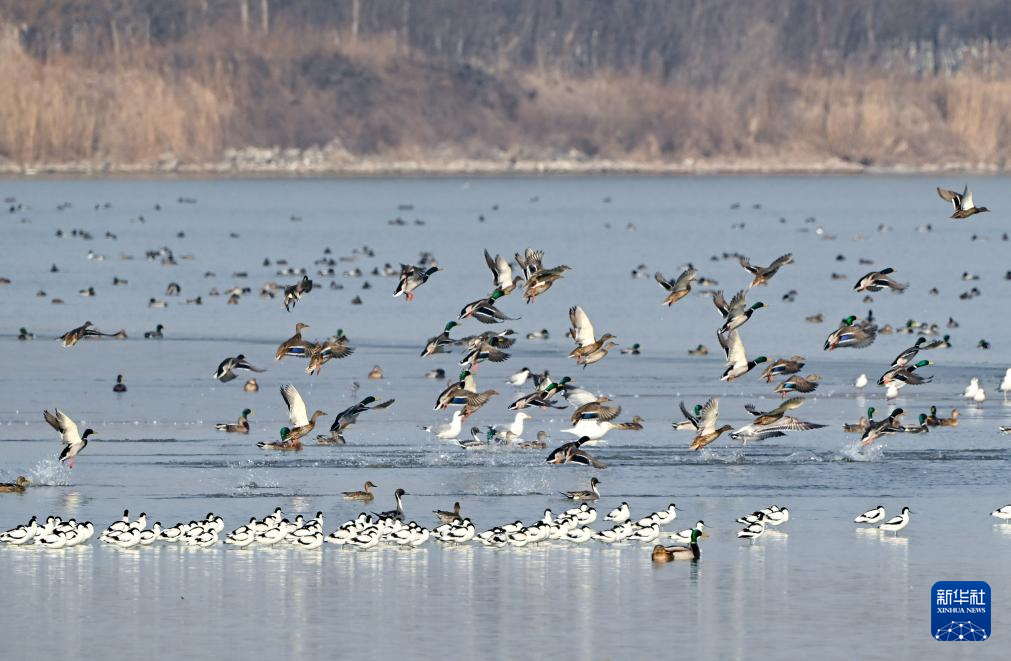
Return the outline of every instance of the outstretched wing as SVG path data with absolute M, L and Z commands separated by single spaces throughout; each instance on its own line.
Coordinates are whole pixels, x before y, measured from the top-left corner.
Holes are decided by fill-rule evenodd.
M 299 393 L 293 384 L 281 385 L 281 393 L 289 411 L 289 422 L 293 428 L 308 425 L 309 423 L 305 405 Z
M 737 330 L 735 329 L 724 335 L 718 332 L 718 338 L 727 355 L 727 364 L 737 366 L 745 366 L 748 362 L 744 346 Z
M 729 306 L 724 297 L 723 290 L 717 290 L 713 295 L 713 300 L 714 304 L 722 315 L 726 316 Z
M 575 306 L 569 311 L 573 337 L 579 347 L 587 346 L 596 342 L 594 330 L 588 317 L 580 306 Z
M 788 253 L 781 256 L 771 263 L 767 270 L 772 271 L 776 271 L 783 266 L 792 263 L 793 259 L 792 257 L 792 253 Z
M 707 401 L 702 410 L 699 419 L 699 435 L 703 435 L 715 433 L 718 415 L 719 397 L 714 397 Z
M 664 289 L 668 291 L 672 290 L 674 285 L 670 282 L 658 271 L 655 274 L 654 278 Z
M 679 402 L 680 410 L 687 420 L 693 423 L 697 427 L 700 420 L 690 412 L 688 410 L 685 406 L 683 401 Z
M 747 257 L 741 256 L 739 258 L 739 262 L 742 267 L 751 273 L 757 275 L 761 269 L 752 265 Z
M 689 267 L 679 275 L 673 286 L 675 290 L 684 290 L 689 286 L 691 282 L 695 280 L 698 274 L 697 270 L 691 267 Z

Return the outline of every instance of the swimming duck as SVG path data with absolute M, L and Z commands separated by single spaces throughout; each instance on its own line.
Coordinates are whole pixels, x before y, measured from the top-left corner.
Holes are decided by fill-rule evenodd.
M 144 339 L 163 339 L 163 334 L 164 326 L 161 324 L 157 324 L 154 330 L 144 332 Z
M 445 326 L 443 332 L 436 336 L 429 338 L 421 354 L 421 357 L 426 357 L 434 355 L 438 353 L 445 353 L 448 345 L 453 344 L 449 334 L 450 330 L 458 325 L 456 321 L 450 321 Z
M 123 377 L 122 373 L 117 375 L 116 383 L 113 387 L 113 391 L 117 393 L 122 393 L 127 391 L 127 387 L 123 381 Z
M 873 422 L 869 421 L 868 426 L 861 438 L 861 445 L 866 446 L 872 443 L 883 435 L 890 435 L 904 431 L 904 427 L 900 424 L 900 419 L 904 412 L 902 408 L 897 408 L 892 411 L 890 415 L 878 422 Z
M 562 495 L 571 500 L 576 501 L 595 501 L 599 499 L 600 495 L 598 487 L 600 480 L 595 477 L 591 477 L 590 482 L 590 489 L 586 491 L 576 491 L 562 492 Z
M 404 489 L 398 487 L 394 494 L 396 502 L 396 509 L 376 514 L 374 515 L 380 519 L 393 519 L 399 521 L 404 521 L 404 512 L 402 498 L 404 495 L 408 495 Z
M 264 449 L 286 451 L 302 451 L 302 445 L 299 438 L 290 438 L 290 430 L 287 426 L 279 428 L 279 440 L 267 442 L 263 441 L 257 443 L 257 447 Z
M 378 486 L 370 481 L 366 481 L 363 486 L 363 491 L 352 491 L 342 492 L 344 499 L 349 500 L 365 502 L 370 502 L 374 499 L 374 495 L 370 490 Z
M 655 272 L 655 280 L 669 293 L 661 304 L 669 307 L 689 294 L 691 290 L 691 285 L 699 273 L 689 265 L 676 279 L 668 280 L 659 272 Z
M 307 411 L 303 400 L 293 384 L 285 384 L 280 387 L 282 397 L 288 409 L 289 419 L 289 435 L 288 440 L 292 443 L 299 442 L 302 437 L 308 435 L 314 428 L 318 418 L 327 414 L 323 411 L 316 409 L 311 418 L 307 417 Z
M 219 423 L 215 425 L 216 430 L 232 433 L 248 434 L 250 429 L 248 418 L 252 413 L 251 409 L 245 408 L 241 413 L 236 423 Z
M 821 377 L 818 375 L 807 375 L 809 376 L 794 375 L 777 385 L 774 391 L 784 397 L 789 393 L 793 392 L 808 393 L 815 391 L 817 388 Z
M 739 258 L 740 265 L 754 276 L 754 277 L 748 288 L 752 288 L 759 285 L 765 285 L 778 271 L 783 266 L 793 263 L 792 254 L 787 253 L 774 260 L 768 267 L 753 266 L 750 262 L 747 257 L 741 256 Z
M 879 529 L 887 531 L 897 532 L 903 529 L 909 524 L 911 511 L 908 507 L 903 507 L 900 514 L 878 525 Z
M 20 476 L 12 483 L 0 483 L 0 493 L 23 493 L 30 483 L 30 480 L 24 476 Z
M 261 373 L 267 370 L 257 368 L 246 361 L 244 354 L 238 354 L 237 356 L 224 359 L 219 365 L 215 372 L 212 376 L 224 384 L 237 378 L 236 370 L 244 370 Z
M 526 339 L 531 340 L 537 340 L 535 339 L 545 340 L 550 339 L 550 332 L 546 329 L 542 329 L 539 331 L 531 332 L 526 335 Z
M 956 409 L 952 409 L 951 417 L 947 418 L 941 418 L 937 416 L 937 406 L 931 406 L 927 420 L 927 424 L 931 426 L 957 426 L 959 422 L 959 411 Z
M 744 346 L 737 330 L 730 330 L 728 334 L 717 333 L 718 341 L 724 349 L 727 359 L 727 366 L 720 380 L 729 382 L 748 373 L 757 365 L 767 361 L 766 356 L 760 356 L 750 362 L 747 358 Z
M 368 374 L 368 378 L 372 380 L 380 380 L 384 378 L 384 375 L 382 370 L 378 365 L 374 365 Z
M 293 285 L 285 287 L 284 291 L 283 302 L 286 311 L 290 311 L 301 298 L 304 295 L 312 291 L 314 283 L 307 275 L 303 275 L 302 279 L 297 283 Z
M 512 293 L 522 280 L 521 276 L 518 275 L 514 278 L 512 274 L 512 268 L 508 260 L 498 254 L 493 258 L 485 248 L 484 254 L 487 264 L 493 275 L 493 283 L 495 288 L 501 290 L 504 296 Z
M 929 432 L 929 427 L 927 423 L 928 415 L 921 413 L 918 418 L 919 424 L 915 426 L 907 426 L 903 428 L 903 433 L 912 433 L 916 434 Z
M 709 351 L 707 347 L 701 344 L 699 344 L 695 349 L 691 349 L 688 351 L 689 355 L 696 356 L 705 356 L 709 354 Z
M 246 381 L 244 385 L 244 391 L 249 392 L 258 392 L 259 388 L 258 384 L 256 380 L 251 378 Z
M 786 359 L 781 358 L 769 364 L 764 370 L 761 377 L 765 379 L 767 383 L 771 383 L 774 377 L 781 375 L 789 375 L 798 373 L 805 366 L 805 358 L 801 356 L 793 356 L 792 358 Z
M 715 441 L 722 434 L 733 429 L 733 425 L 725 425 L 719 428 L 716 427 L 718 417 L 719 397 L 709 399 L 703 407 L 699 419 L 698 432 L 689 447 L 692 450 L 700 450 Z
M 937 192 L 941 198 L 953 204 L 954 213 L 949 217 L 953 219 L 964 219 L 976 214 L 990 211 L 987 207 L 975 207 L 972 194 L 968 189 L 966 184 L 962 193 L 960 194 L 954 191 L 945 189 L 938 187 Z
M 443 269 L 437 266 L 432 266 L 426 269 L 420 267 L 403 264 L 401 264 L 401 270 L 398 282 L 394 292 L 393 297 L 398 297 L 404 294 L 406 301 L 413 301 L 415 296 L 414 292 L 417 288 L 426 283 L 431 276 Z
M 433 512 L 442 524 L 450 524 L 463 519 L 460 515 L 461 508 L 459 502 L 455 502 L 452 511 L 433 510 Z
M 864 348 L 873 343 L 876 338 L 877 330 L 875 326 L 855 325 L 856 317 L 852 315 L 843 319 L 840 327 L 831 333 L 825 341 L 823 349 L 831 351 L 837 348 Z
M 43 414 L 46 421 L 52 428 L 60 433 L 62 442 L 66 445 L 59 457 L 59 461 L 66 462 L 69 468 L 74 469 L 76 456 L 86 447 L 89 437 L 96 432 L 88 427 L 83 434 L 79 434 L 78 428 L 75 422 L 59 409 L 54 409 L 54 413 L 44 410 Z
M 861 417 L 857 423 L 843 423 L 843 431 L 850 433 L 864 433 L 873 421 L 874 407 L 869 407 L 867 410 L 867 415 Z
M 18 339 L 19 341 L 33 340 L 35 337 L 34 333 L 30 333 L 24 326 L 19 329 Z
M 275 360 L 278 361 L 287 356 L 306 357 L 310 348 L 310 344 L 303 340 L 301 332 L 304 328 L 309 328 L 308 324 L 300 322 L 295 324 L 295 333 L 291 337 L 280 344 L 275 355 Z
M 861 277 L 855 285 L 853 289 L 858 292 L 868 291 L 877 292 L 886 288 L 896 292 L 903 292 L 908 286 L 908 284 L 901 284 L 888 276 L 895 272 L 893 268 L 889 267 L 878 271 L 872 271 Z

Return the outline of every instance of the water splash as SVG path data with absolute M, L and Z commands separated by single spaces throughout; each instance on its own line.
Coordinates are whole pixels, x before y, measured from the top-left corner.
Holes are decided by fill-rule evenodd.
M 71 471 L 64 463 L 51 459 L 46 459 L 38 462 L 29 472 L 29 478 L 34 486 L 66 486 L 71 484 Z
M 884 451 L 884 446 L 879 444 L 863 448 L 858 441 L 844 446 L 838 451 L 837 460 L 859 462 L 874 462 L 880 460 Z

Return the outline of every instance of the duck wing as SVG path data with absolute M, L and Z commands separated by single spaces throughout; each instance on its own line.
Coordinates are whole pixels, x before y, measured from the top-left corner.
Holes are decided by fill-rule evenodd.
M 698 427 L 699 419 L 690 412 L 688 410 L 685 406 L 683 401 L 679 402 L 680 409 L 684 416 L 686 420 L 690 421 L 694 426 Z
M 707 401 L 702 410 L 699 419 L 699 435 L 705 435 L 715 433 L 718 415 L 719 399 L 717 396 Z
M 287 384 L 280 387 L 281 393 L 289 412 L 289 422 L 293 428 L 305 426 L 309 424 L 306 408 L 304 402 L 299 393 L 293 384 Z
M 673 285 L 674 289 L 679 291 L 687 289 L 691 282 L 695 280 L 698 274 L 697 270 L 691 267 L 689 267 L 679 275 Z
M 654 274 L 655 279 L 666 291 L 671 291 L 675 286 L 673 282 L 667 280 L 659 271 Z
M 578 306 L 574 306 L 569 312 L 572 329 L 572 335 L 579 347 L 587 346 L 595 343 L 596 339 L 593 327 L 586 313 Z

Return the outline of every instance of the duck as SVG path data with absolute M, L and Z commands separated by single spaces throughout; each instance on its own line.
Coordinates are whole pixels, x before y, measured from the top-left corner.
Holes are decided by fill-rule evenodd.
M 849 433 L 864 433 L 872 422 L 873 424 L 873 416 L 875 408 L 870 406 L 867 410 L 867 415 L 861 417 L 857 423 L 843 423 L 843 431 Z
M 24 476 L 18 476 L 14 482 L 10 483 L 0 483 L 0 493 L 23 493 L 30 484 L 30 480 Z
M 771 278 L 784 266 L 793 263 L 792 254 L 788 253 L 779 257 L 775 260 L 767 267 L 753 266 L 747 257 L 739 256 L 739 262 L 742 267 L 754 276 L 749 288 L 761 285 L 766 285 Z
M 457 320 L 462 320 L 468 318 L 473 318 L 481 323 L 488 324 L 493 324 L 515 319 L 509 317 L 496 307 L 495 303 L 503 294 L 501 290 L 496 289 L 490 296 L 469 303 L 462 308 Z
M 866 291 L 877 292 L 886 289 L 901 293 L 908 287 L 908 284 L 900 284 L 889 276 L 894 273 L 894 269 L 890 267 L 878 271 L 872 271 L 861 277 L 854 286 L 853 289 L 858 292 L 862 292 Z
M 219 423 L 214 425 L 217 430 L 232 433 L 248 434 L 250 427 L 248 418 L 252 413 L 251 409 L 245 408 L 241 413 L 236 423 Z
M 321 343 L 310 343 L 308 351 L 309 362 L 305 370 L 307 374 L 319 374 L 323 365 L 333 359 L 343 359 L 353 354 L 355 349 L 347 344 L 348 340 L 342 333 L 341 329 L 338 329 L 338 335 L 328 339 Z M 380 369 L 380 376 L 375 378 L 382 378 Z
M 696 356 L 707 356 L 709 353 L 709 349 L 705 345 L 699 344 L 696 348 L 688 350 L 689 355 Z
M 886 435 L 890 435 L 904 431 L 904 427 L 900 424 L 900 419 L 904 412 L 902 408 L 896 408 L 885 418 L 877 422 L 873 422 L 869 421 L 868 426 L 861 438 L 861 445 L 865 446 L 869 445 L 882 436 Z
M 915 373 L 917 369 L 935 364 L 931 361 L 927 360 L 921 360 L 912 365 L 894 367 L 885 372 L 879 379 L 878 385 L 889 385 L 893 384 L 898 388 L 908 385 L 918 385 L 931 382 L 933 378 L 932 376 L 925 377 Z
M 459 365 L 475 372 L 478 366 L 482 362 L 488 361 L 496 363 L 506 361 L 511 355 L 493 346 L 493 339 L 488 337 L 477 336 L 468 340 L 468 349 L 460 361 Z
M 575 306 L 569 309 L 569 314 L 571 325 L 571 334 L 577 346 L 569 353 L 568 357 L 576 359 L 577 364 L 581 364 L 586 357 L 602 348 L 607 342 L 615 337 L 609 333 L 604 333 L 597 339 L 591 322 L 583 309 L 579 306 Z
M 436 435 L 436 437 L 442 440 L 453 440 L 458 438 L 462 427 L 463 413 L 460 409 L 453 412 L 450 423 L 436 427 L 429 426 L 422 428 L 423 430 Z
M 307 417 L 307 411 L 304 403 L 298 391 L 293 384 L 285 384 L 280 387 L 282 397 L 288 409 L 289 417 L 289 434 L 288 441 L 292 443 L 298 443 L 302 437 L 312 432 L 318 418 L 327 414 L 321 410 L 316 410 L 311 417 Z
M 890 368 L 902 367 L 908 364 L 919 352 L 923 348 L 927 338 L 920 336 L 913 345 L 905 349 L 897 356 L 893 359 Z
M 579 405 L 569 419 L 574 426 L 583 420 L 609 421 L 615 419 L 621 412 L 621 407 L 615 406 L 609 406 L 606 404 L 612 400 L 607 396 L 600 396 L 594 400 L 580 406 Z
M 399 488 L 395 491 L 394 495 L 396 502 L 396 509 L 376 514 L 374 515 L 380 519 L 393 519 L 399 521 L 404 521 L 404 513 L 402 497 L 409 494 L 404 489 Z
M 116 379 L 116 383 L 113 387 L 113 391 L 117 393 L 122 393 L 127 391 L 127 387 L 123 381 L 123 374 L 118 374 Z
M 286 451 L 302 451 L 302 445 L 300 439 L 290 439 L 290 429 L 284 426 L 279 429 L 279 440 L 267 442 L 263 441 L 257 443 L 257 447 L 262 449 Z
M 52 428 L 60 433 L 62 442 L 66 445 L 59 457 L 59 461 L 67 463 L 70 470 L 74 468 L 76 457 L 86 447 L 89 437 L 95 433 L 93 429 L 88 428 L 80 435 L 77 424 L 68 416 L 56 408 L 51 414 L 48 410 L 44 410 L 43 414 L 46 421 Z
M 555 282 L 563 277 L 565 272 L 571 269 L 565 265 L 561 265 L 557 267 L 549 269 L 539 269 L 528 278 L 524 284 L 524 298 L 528 304 L 533 302 L 536 297 L 548 291 Z
M 437 368 L 437 369 L 426 372 L 424 376 L 429 379 L 438 380 L 442 380 L 446 379 L 446 373 L 445 369 L 441 368 Z
M 590 489 L 585 491 L 577 491 L 561 492 L 563 496 L 574 501 L 595 501 L 599 499 L 600 495 L 598 487 L 601 481 L 596 477 L 591 477 L 590 482 Z
M 959 411 L 953 407 L 950 418 L 941 418 L 937 416 L 937 406 L 931 406 L 929 414 L 927 418 L 927 424 L 931 426 L 957 426 L 959 422 Z
M 979 213 L 989 212 L 988 207 L 975 207 L 972 195 L 966 184 L 962 193 L 958 193 L 954 191 L 945 189 L 938 187 L 937 192 L 941 198 L 953 204 L 954 212 L 950 217 L 952 219 L 965 219 Z
M 64 347 L 71 347 L 75 345 L 82 339 L 89 337 L 93 337 L 102 336 L 101 332 L 93 328 L 94 324 L 87 320 L 83 325 L 72 329 L 66 332 L 58 338 L 62 341 Z
M 794 356 L 788 359 L 781 358 L 769 364 L 764 370 L 761 376 L 767 383 L 771 383 L 774 377 L 784 375 L 790 375 L 795 374 L 801 371 L 805 364 L 805 358 L 801 356 Z
M 460 515 L 461 507 L 459 502 L 454 502 L 453 509 L 450 511 L 434 510 L 433 513 L 442 524 L 450 524 L 463 519 Z
M 637 356 L 641 354 L 641 346 L 639 343 L 635 343 L 630 347 L 621 349 L 621 354 L 626 355 L 635 355 Z
M 929 432 L 929 427 L 927 423 L 928 415 L 921 412 L 918 417 L 919 424 L 914 426 L 907 426 L 903 428 L 903 432 L 916 434 Z
M 370 395 L 353 405 L 338 413 L 330 428 L 330 431 L 340 434 L 355 424 L 359 416 L 366 411 L 384 409 L 395 403 L 395 399 L 391 399 L 377 403 L 377 397 Z
M 665 305 L 669 307 L 689 294 L 691 290 L 691 284 L 696 279 L 698 274 L 697 270 L 689 265 L 677 278 L 670 280 L 666 279 L 659 271 L 655 273 L 654 278 L 668 293 L 660 305 Z
M 157 324 L 154 330 L 144 332 L 144 339 L 161 339 L 165 336 L 163 334 L 164 326 L 161 324 Z
M 821 377 L 818 375 L 807 375 L 809 376 L 794 375 L 777 385 L 774 391 L 784 397 L 790 392 L 809 393 L 817 389 Z
M 17 340 L 22 341 L 33 340 L 35 337 L 34 333 L 29 332 L 25 327 L 20 327 L 18 336 Z
M 675 431 L 690 430 L 698 430 L 699 418 L 703 407 L 699 404 L 695 405 L 691 413 L 685 406 L 683 401 L 679 402 L 680 409 L 685 418 L 685 420 L 673 422 L 672 426 Z
M 275 360 L 279 361 L 286 356 L 307 357 L 311 345 L 303 339 L 301 331 L 310 326 L 301 322 L 295 323 L 295 332 L 291 337 L 280 344 L 275 353 Z
M 363 486 L 363 491 L 350 491 L 342 492 L 343 499 L 364 502 L 372 502 L 374 499 L 374 495 L 371 490 L 372 489 L 378 486 L 370 481 L 366 481 Z
M 568 433 L 580 437 L 587 436 L 593 441 L 599 440 L 610 431 L 615 430 L 629 430 L 638 431 L 642 429 L 641 418 L 635 415 L 629 422 L 621 423 L 617 423 L 610 421 L 603 421 L 595 419 L 580 419 L 572 428 L 560 430 L 564 433 Z
M 689 447 L 692 450 L 700 450 L 715 441 L 724 433 L 733 430 L 733 425 L 725 425 L 719 428 L 716 427 L 718 417 L 719 397 L 712 397 L 703 407 L 699 419 L 698 432 Z
M 290 311 L 304 295 L 312 291 L 314 287 L 314 283 L 307 275 L 303 275 L 302 279 L 297 284 L 284 287 L 283 304 L 286 311 Z
M 784 401 L 778 406 L 770 411 L 766 412 L 759 411 L 751 404 L 745 405 L 745 409 L 755 417 L 753 423 L 760 426 L 769 425 L 778 421 L 784 417 L 787 412 L 798 408 L 804 404 L 805 400 L 800 397 L 793 397 Z
M 852 315 L 843 319 L 840 327 L 831 333 L 824 343 L 823 350 L 832 351 L 838 348 L 864 348 L 871 345 L 875 341 L 877 334 L 876 326 L 870 325 L 866 326 L 854 324 L 856 317 Z
M 727 360 L 727 366 L 720 380 L 730 382 L 748 373 L 756 366 L 767 361 L 767 357 L 761 356 L 749 361 L 746 355 L 743 343 L 737 330 L 731 330 L 726 334 L 716 333 L 720 344 L 724 349 Z
M 406 301 L 413 301 L 415 296 L 414 291 L 422 285 L 426 283 L 431 276 L 443 269 L 437 266 L 432 266 L 426 269 L 420 267 L 402 264 L 398 283 L 392 297 L 397 297 L 404 295 Z
M 903 507 L 900 514 L 878 525 L 879 529 L 887 531 L 897 532 L 903 529 L 909 524 L 911 511 L 908 507 Z
M 945 334 L 942 339 L 937 339 L 930 342 L 922 346 L 922 349 L 928 350 L 930 349 L 947 348 L 951 348 L 952 344 L 950 341 L 950 334 Z
M 746 292 L 742 290 L 735 294 L 728 305 L 719 290 L 714 296 L 714 302 L 724 316 L 724 323 L 719 330 L 720 333 L 725 334 L 742 326 L 751 318 L 755 311 L 767 306 L 762 302 L 758 302 L 749 307 L 745 307 Z
M 550 332 L 546 329 L 542 329 L 538 331 L 531 332 L 526 334 L 526 339 L 531 340 L 545 340 L 550 339 Z
M 493 277 L 493 283 L 494 287 L 502 291 L 504 295 L 508 295 L 514 291 L 522 279 L 519 275 L 513 277 L 512 268 L 508 260 L 498 254 L 493 258 L 486 248 L 484 254 L 487 266 L 491 270 Z
M 224 384 L 237 378 L 236 370 L 243 370 L 261 373 L 267 370 L 257 368 L 245 360 L 244 354 L 238 354 L 237 356 L 224 359 L 220 364 L 212 376 Z
M 440 353 L 446 353 L 446 347 L 453 343 L 449 335 L 450 331 L 459 324 L 455 321 L 449 321 L 444 327 L 442 333 L 428 339 L 420 357 L 428 357 Z
M 368 378 L 371 380 L 380 380 L 384 378 L 384 375 L 382 370 L 378 365 L 374 365 L 368 374 Z
M 259 388 L 257 381 L 253 378 L 249 378 L 244 384 L 243 388 L 245 392 L 258 392 Z

